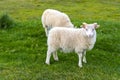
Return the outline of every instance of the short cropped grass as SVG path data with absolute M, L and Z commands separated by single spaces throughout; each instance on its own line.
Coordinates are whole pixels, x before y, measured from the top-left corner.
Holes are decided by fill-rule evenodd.
M 10 15 L 15 22 L 14 26 L 10 28 L 6 29 L 0 29 L 0 80 L 120 80 L 120 25 L 120 13 L 119 15 L 120 9 L 120 1 L 118 0 L 112 1 L 114 0 L 92 0 L 94 1 L 86 0 L 52 0 L 1 0 L 0 3 L 0 10 L 1 8 L 0 14 L 6 13 Z M 75 26 L 79 27 L 82 23 L 83 22 L 91 23 L 96 22 L 101 25 L 99 29 L 97 29 L 97 40 L 95 46 L 92 50 L 87 52 L 87 59 L 88 63 L 87 64 L 83 64 L 83 68 L 79 68 L 78 65 L 78 55 L 73 52 L 69 54 L 65 54 L 60 52 L 58 52 L 59 61 L 55 62 L 51 56 L 51 65 L 46 65 L 45 62 L 46 55 L 47 49 L 47 39 L 45 35 L 45 32 L 42 26 L 41 21 L 41 16 L 43 11 L 48 8 L 51 8 L 59 10 L 64 12 L 68 14 L 71 19 L 71 20 Z

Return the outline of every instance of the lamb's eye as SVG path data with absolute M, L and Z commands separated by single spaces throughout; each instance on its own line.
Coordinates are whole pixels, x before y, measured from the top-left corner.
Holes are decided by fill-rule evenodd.
M 85 30 L 88 31 L 88 29 Z
M 94 31 L 94 29 L 91 30 Z

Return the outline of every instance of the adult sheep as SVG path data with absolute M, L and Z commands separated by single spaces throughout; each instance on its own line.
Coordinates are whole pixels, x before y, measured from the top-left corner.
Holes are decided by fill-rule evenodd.
M 46 36 L 48 35 L 49 31 L 51 28 L 56 26 L 59 27 L 66 27 L 71 28 L 72 27 L 73 28 L 74 27 L 69 18 L 67 15 L 67 14 L 64 13 L 57 10 L 51 9 L 46 9 L 43 13 L 41 19 L 43 27 L 45 28 Z
M 83 23 L 82 28 L 68 28 L 58 27 L 51 29 L 49 33 L 47 42 L 48 46 L 47 54 L 46 58 L 46 62 L 44 63 L 49 64 L 50 64 L 50 60 L 51 54 L 53 54 L 54 60 L 58 61 L 57 51 L 58 49 L 62 49 L 64 53 L 65 52 L 70 52 L 75 51 L 78 55 L 79 59 L 78 66 L 81 67 L 82 67 L 82 60 L 85 63 L 87 63 L 86 58 L 86 50 L 91 50 L 93 48 L 96 41 L 96 30 L 94 30 L 100 26 L 96 24 L 98 23 L 89 24 L 85 23 Z

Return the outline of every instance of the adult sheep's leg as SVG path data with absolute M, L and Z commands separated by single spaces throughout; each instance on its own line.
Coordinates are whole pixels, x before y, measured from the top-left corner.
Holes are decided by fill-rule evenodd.
M 46 36 L 48 36 L 48 31 L 46 27 L 45 30 Z
M 49 33 L 49 32 L 52 27 L 48 26 L 50 27 L 46 26 L 45 30 L 46 34 L 47 37 Z
M 46 27 L 43 21 L 42 23 L 43 27 L 45 30 L 46 36 L 48 36 L 47 33 L 48 35 L 47 30 L 47 25 Z
M 53 57 L 55 61 L 56 61 L 60 60 L 58 58 L 57 51 L 53 53 Z
M 79 58 L 78 66 L 81 67 L 82 67 L 82 52 L 78 52 L 80 53 L 77 53 Z
M 46 36 L 48 36 L 49 31 L 49 27 L 48 26 L 43 24 L 43 26 L 45 30 Z
M 84 51 L 83 54 L 83 62 L 86 63 L 87 63 L 86 56 L 86 51 Z

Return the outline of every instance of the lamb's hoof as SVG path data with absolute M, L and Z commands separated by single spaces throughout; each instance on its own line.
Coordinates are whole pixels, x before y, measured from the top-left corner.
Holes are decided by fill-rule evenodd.
M 81 68 L 82 68 L 82 65 L 77 65 Z
M 50 63 L 46 62 L 44 62 L 48 65 L 50 65 Z
M 82 61 L 85 63 L 87 63 L 87 61 Z
M 53 60 L 58 61 L 60 60 L 57 58 Z

